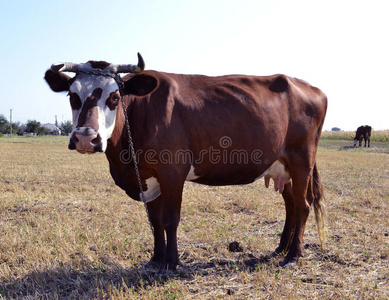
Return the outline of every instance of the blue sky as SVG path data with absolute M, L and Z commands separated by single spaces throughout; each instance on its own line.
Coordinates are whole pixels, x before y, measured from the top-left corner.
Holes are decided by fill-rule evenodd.
M 335 126 L 348 130 L 355 130 L 358 125 L 369 124 L 375 129 L 389 129 L 388 117 L 389 99 L 386 89 L 389 84 L 389 44 L 388 39 L 389 19 L 387 15 L 389 4 L 384 0 L 357 1 L 341 0 L 314 1 L 304 0 L 249 0 L 210 0 L 180 1 L 164 0 L 58 1 L 14 1 L 0 1 L 0 57 L 2 69 L 0 73 L 0 113 L 9 118 L 9 110 L 13 109 L 13 120 L 24 123 L 29 119 L 35 119 L 43 123 L 54 122 L 56 114 L 59 122 L 71 119 L 71 110 L 65 94 L 54 94 L 43 80 L 44 72 L 53 62 L 68 61 L 80 63 L 90 60 L 103 60 L 113 63 L 136 63 L 136 52 L 140 52 L 145 59 L 146 68 L 175 73 L 216 75 L 235 74 L 266 75 L 282 73 L 303 79 L 320 88 L 328 95 L 329 107 L 324 128 L 328 130 Z

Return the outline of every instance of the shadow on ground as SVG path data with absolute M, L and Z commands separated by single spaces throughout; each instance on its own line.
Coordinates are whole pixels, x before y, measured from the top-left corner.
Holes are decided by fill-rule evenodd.
M 147 269 L 142 267 L 126 269 L 117 263 L 111 262 L 110 267 L 106 269 L 95 270 L 92 265 L 86 266 L 84 271 L 76 270 L 72 270 L 72 266 L 65 266 L 58 269 L 44 270 L 37 272 L 32 272 L 23 277 L 11 282 L 3 279 L 0 285 L 0 295 L 6 298 L 59 299 L 88 299 L 93 298 L 102 299 L 109 298 L 110 291 L 114 289 L 119 291 L 132 290 L 135 292 L 142 289 L 143 290 L 149 286 L 160 286 L 172 280 L 176 280 L 190 281 L 195 276 L 221 275 L 244 270 L 247 272 L 253 272 L 262 265 L 273 265 L 272 261 L 266 255 L 258 258 L 251 254 L 238 254 L 235 260 L 213 259 L 209 261 L 186 262 L 178 268 L 176 272 Z

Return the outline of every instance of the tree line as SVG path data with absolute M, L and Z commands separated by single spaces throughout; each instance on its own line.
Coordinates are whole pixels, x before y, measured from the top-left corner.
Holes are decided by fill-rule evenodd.
M 12 122 L 12 134 L 17 135 L 22 135 L 26 133 L 32 133 L 38 135 L 45 135 L 50 134 L 50 130 L 44 126 L 38 121 L 34 120 L 28 120 L 26 124 L 19 122 Z M 11 133 L 11 128 L 10 123 L 4 115 L 0 115 L 0 135 L 9 134 Z M 73 129 L 71 121 L 68 120 L 56 125 L 61 131 L 61 135 L 68 135 Z

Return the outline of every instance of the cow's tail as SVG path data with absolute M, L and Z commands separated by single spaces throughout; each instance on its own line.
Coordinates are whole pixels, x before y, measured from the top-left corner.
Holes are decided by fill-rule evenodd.
M 319 237 L 321 244 L 321 249 L 324 250 L 325 234 L 325 209 L 323 201 L 324 199 L 324 191 L 320 176 L 317 167 L 316 162 L 313 171 L 312 181 L 313 193 L 313 201 L 315 216 L 318 232 Z

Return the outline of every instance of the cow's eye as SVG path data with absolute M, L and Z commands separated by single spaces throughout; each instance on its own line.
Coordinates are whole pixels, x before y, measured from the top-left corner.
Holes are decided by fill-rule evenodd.
M 118 94 L 115 93 L 115 94 L 110 95 L 106 101 L 106 105 L 108 106 L 110 110 L 114 110 L 118 106 L 120 98 Z

